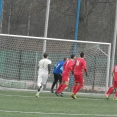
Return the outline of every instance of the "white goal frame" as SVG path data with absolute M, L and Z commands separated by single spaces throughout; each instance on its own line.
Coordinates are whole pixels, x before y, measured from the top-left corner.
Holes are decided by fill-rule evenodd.
M 53 41 L 51 40 L 55 41 L 68 42 L 74 42 L 78 43 L 76 42 L 81 43 L 93 44 L 108 45 L 108 53 L 107 64 L 108 62 L 107 67 L 106 82 L 105 92 L 106 90 L 107 92 L 109 82 L 110 70 L 110 63 L 111 49 L 111 43 L 96 42 L 90 41 L 81 41 L 77 40 L 63 39 L 51 38 L 39 37 L 29 36 L 15 35 L 4 34 L 0 34 L 0 36 L 4 36 L 8 37 L 6 36 L 11 37 L 23 38 L 34 39 L 40 39 L 44 41 L 46 40 L 50 40 Z M 46 47 L 43 49 L 46 50 Z

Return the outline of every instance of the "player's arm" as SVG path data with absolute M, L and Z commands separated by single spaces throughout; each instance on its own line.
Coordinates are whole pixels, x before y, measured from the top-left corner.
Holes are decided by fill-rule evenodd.
M 50 76 L 51 66 L 52 62 L 50 60 L 48 63 L 48 73 Z
M 84 70 L 86 74 L 87 77 L 89 75 L 87 74 L 88 72 L 86 64 L 86 61 L 84 61 L 83 65 L 84 63 L 83 67 L 84 65 Z
M 48 74 L 50 74 L 51 68 L 51 66 L 50 68 L 51 64 L 48 64 Z

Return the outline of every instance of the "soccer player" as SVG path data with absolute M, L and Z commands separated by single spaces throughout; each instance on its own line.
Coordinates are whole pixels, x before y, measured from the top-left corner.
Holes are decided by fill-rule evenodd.
M 117 86 L 117 65 L 115 65 L 112 72 L 113 80 L 113 85 L 109 87 L 109 88 L 105 95 L 108 100 L 109 98 L 109 97 L 113 92 L 115 88 L 116 90 Z M 117 100 L 117 92 L 116 92 L 114 97 L 113 100 Z
M 39 97 L 40 92 L 43 90 L 43 86 L 45 85 L 48 78 L 49 75 L 50 77 L 50 70 L 51 60 L 48 59 L 48 55 L 49 54 L 45 53 L 43 55 L 44 58 L 39 61 L 39 65 L 37 66 L 39 66 L 38 75 L 38 79 L 37 83 L 38 89 L 36 96 L 37 97 Z
M 71 56 L 71 59 L 70 59 L 66 61 L 63 68 L 64 68 L 64 69 L 62 73 L 62 82 L 59 86 L 55 93 L 57 96 L 64 96 L 61 94 L 64 89 L 68 86 L 69 82 L 70 73 L 73 69 L 74 61 L 76 57 L 73 53 Z
M 63 65 L 67 59 L 68 58 L 64 58 L 64 59 L 58 62 L 54 67 L 53 73 L 54 75 L 54 79 L 51 89 L 51 93 L 55 93 L 53 91 L 55 84 L 57 84 L 58 80 L 61 85 L 62 79 L 62 77 Z
M 75 63 L 73 67 L 74 71 L 73 69 L 74 77 L 74 85 L 72 91 L 72 95 L 70 96 L 74 99 L 76 99 L 76 93 L 83 87 L 84 83 L 83 71 L 85 71 L 87 77 L 87 71 L 86 62 L 84 58 L 85 58 L 85 55 L 82 51 L 80 54 L 80 57 L 75 60 Z

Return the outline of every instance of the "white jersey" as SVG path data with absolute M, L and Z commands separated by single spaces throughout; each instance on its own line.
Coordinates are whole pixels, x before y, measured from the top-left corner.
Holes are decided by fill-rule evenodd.
M 48 64 L 51 64 L 51 61 L 49 59 L 45 58 L 39 61 L 39 70 L 38 74 L 43 73 L 48 74 Z

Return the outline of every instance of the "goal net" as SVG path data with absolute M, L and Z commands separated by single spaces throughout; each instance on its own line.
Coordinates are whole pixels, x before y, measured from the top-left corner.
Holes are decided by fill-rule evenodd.
M 70 57 L 71 54 L 75 53 L 78 58 L 81 51 L 82 53 L 82 51 L 86 54 L 86 58 L 88 71 L 88 77 L 85 77 L 85 82 L 84 86 L 81 90 L 81 92 L 103 92 L 108 89 L 109 77 L 110 60 L 111 44 L 109 43 L 104 43 L 94 42 L 84 41 L 80 41 L 61 39 L 46 38 L 40 37 L 22 36 L 14 35 L 0 34 L 0 87 L 10 88 L 21 89 L 32 89 L 32 90 L 37 88 L 37 83 L 36 85 L 37 79 L 37 70 L 38 62 L 42 57 L 43 47 L 43 43 L 45 39 L 47 40 L 46 47 L 46 52 L 49 53 L 49 58 L 52 62 L 51 71 L 51 75 L 48 79 L 45 89 L 46 90 L 50 90 L 53 80 L 54 80 L 53 75 L 53 70 L 54 66 L 58 61 L 63 60 L 64 56 L 65 57 L 71 58 Z M 73 77 L 71 74 L 69 85 L 66 90 L 71 92 L 74 81 Z

